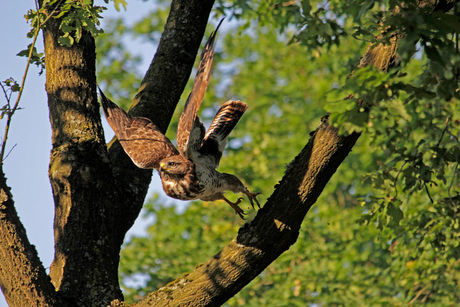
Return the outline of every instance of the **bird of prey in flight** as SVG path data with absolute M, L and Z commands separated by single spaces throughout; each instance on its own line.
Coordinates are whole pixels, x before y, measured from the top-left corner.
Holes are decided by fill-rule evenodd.
M 103 110 L 108 122 L 115 133 L 123 148 L 136 166 L 145 169 L 155 169 L 159 171 L 164 191 L 170 197 L 182 200 L 192 200 L 199 199 L 206 201 L 224 200 L 231 206 L 242 219 L 245 212 L 238 206 L 242 198 L 233 203 L 224 196 L 225 191 L 245 194 L 254 209 L 254 201 L 260 209 L 259 203 L 256 197 L 259 193 L 251 193 L 237 177 L 231 174 L 218 172 L 217 170 L 228 136 L 248 107 L 244 102 L 230 100 L 223 104 L 215 116 L 207 132 L 197 114 L 207 88 L 211 73 L 217 31 L 221 24 L 222 20 L 209 39 L 204 48 L 192 90 L 186 102 L 178 124 L 177 137 L 177 150 L 171 142 L 157 127 L 151 120 L 141 117 L 132 117 L 107 98 L 99 88 Z

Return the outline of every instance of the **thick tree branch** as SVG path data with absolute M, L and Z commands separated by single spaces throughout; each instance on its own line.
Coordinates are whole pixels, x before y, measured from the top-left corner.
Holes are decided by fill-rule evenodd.
M 321 193 L 330 178 L 348 154 L 360 135 L 355 133 L 349 136 L 338 136 L 337 129 L 328 124 L 327 118 L 323 118 L 323 122 L 315 132 L 306 146 L 288 167 L 286 174 L 264 206 L 253 221 L 244 225 L 240 230 L 237 237 L 233 240 L 221 251 L 188 275 L 184 276 L 155 292 L 150 294 L 136 306 L 218 306 L 240 291 L 243 287 L 258 275 L 272 262 L 291 246 L 297 239 L 301 224 L 306 214 Z
M 18 217 L 14 205 L 10 189 L 7 185 L 3 172 L 0 175 L 0 282 L 0 286 L 7 301 L 10 307 L 37 306 L 72 306 L 72 304 L 66 304 L 56 292 L 38 256 L 36 249 L 28 240 L 25 229 Z
M 315 202 L 329 180 L 339 166 L 351 150 L 360 135 L 359 133 L 353 133 L 348 136 L 339 136 L 337 129 L 329 125 L 327 119 L 323 119 L 322 123 L 304 149 L 289 166 L 284 177 L 264 206 L 253 221 L 244 225 L 240 230 L 237 237 L 233 240 L 217 254 L 189 274 L 180 278 L 155 292 L 151 293 L 135 306 L 219 306 L 238 292 L 253 279 L 261 273 L 267 266 L 291 246 L 297 239 L 301 224 L 308 211 Z M 401 35 L 392 38 L 389 45 L 380 44 L 369 46 L 358 67 L 372 65 L 385 72 L 396 63 L 396 52 Z M 437 9 L 448 9 L 452 3 L 449 2 L 430 3 Z

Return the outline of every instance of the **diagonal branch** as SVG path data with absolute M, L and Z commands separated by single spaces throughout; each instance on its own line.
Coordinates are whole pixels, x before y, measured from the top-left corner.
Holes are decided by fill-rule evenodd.
M 10 307 L 35 306 L 72 306 L 71 304 L 65 303 L 57 293 L 39 258 L 35 247 L 31 245 L 27 237 L 26 231 L 20 220 L 14 207 L 14 202 L 4 175 L 2 171 L 0 178 L 0 286 L 7 301 Z
M 292 245 L 297 239 L 301 224 L 306 214 L 319 196 L 330 178 L 348 154 L 361 134 L 354 133 L 349 136 L 339 136 L 336 129 L 329 125 L 326 116 L 323 121 L 303 150 L 288 167 L 286 174 L 272 195 L 253 221 L 246 224 L 240 229 L 238 235 L 222 251 L 215 255 L 188 275 L 182 277 L 155 292 L 150 294 L 135 306 L 218 306 L 222 304 L 238 292 Z

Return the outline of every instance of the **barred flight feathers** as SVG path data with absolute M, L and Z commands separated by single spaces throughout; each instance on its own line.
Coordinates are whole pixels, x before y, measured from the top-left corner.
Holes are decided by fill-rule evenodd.
M 179 154 L 177 150 L 174 146 L 148 118 L 140 117 L 132 117 L 105 96 L 101 89 L 99 88 L 103 110 L 109 124 L 114 131 L 123 148 L 135 165 L 140 168 L 149 169 L 153 168 L 158 169 L 160 161 L 168 157 Z
M 246 103 L 239 101 L 230 100 L 223 104 L 216 114 L 208 130 L 203 139 L 202 145 L 199 152 L 204 155 L 212 155 L 215 159 L 215 167 L 217 168 L 218 165 L 223 152 L 226 146 L 228 136 L 248 107 Z
M 179 122 L 177 136 L 178 151 L 172 144 L 149 119 L 141 117 L 132 117 L 107 98 L 100 89 L 103 109 L 106 117 L 125 151 L 136 165 L 141 168 L 155 168 L 159 170 L 163 188 L 167 195 L 177 199 L 186 200 L 201 199 L 205 201 L 223 200 L 232 206 L 236 213 L 243 219 L 244 211 L 238 206 L 242 198 L 233 203 L 223 195 L 227 191 L 246 194 L 252 206 L 256 205 L 260 207 L 256 197 L 260 193 L 251 193 L 237 177 L 231 174 L 221 173 L 216 170 L 227 142 L 228 136 L 248 107 L 244 102 L 231 100 L 225 103 L 218 111 L 207 133 L 197 114 L 207 88 L 210 77 L 214 53 L 216 33 L 222 22 L 222 20 L 209 39 L 203 51 L 192 91 L 187 100 Z
M 192 90 L 186 102 L 178 124 L 177 137 L 177 146 L 181 154 L 188 158 L 191 158 L 191 151 L 197 151 L 201 144 L 202 138 L 200 131 L 202 130 L 200 120 L 196 120 L 198 109 L 199 109 L 207 89 L 212 69 L 217 31 L 222 23 L 223 19 L 222 19 L 215 30 L 211 35 L 204 48 Z

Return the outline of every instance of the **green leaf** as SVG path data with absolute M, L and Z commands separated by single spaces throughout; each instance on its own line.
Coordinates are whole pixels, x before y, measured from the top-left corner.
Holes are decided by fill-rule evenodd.
M 444 62 L 442 58 L 437 49 L 429 46 L 425 46 L 424 49 L 429 59 L 433 61 L 437 62 L 443 65 L 444 65 Z
M 28 57 L 30 52 L 30 50 L 29 49 L 25 49 L 23 50 L 18 53 L 17 52 L 17 56 L 24 57 Z
M 394 227 L 399 226 L 400 222 L 404 217 L 404 215 L 401 209 L 400 210 L 400 205 L 403 203 L 399 200 L 397 199 L 393 199 L 388 205 L 387 214 L 391 217 L 392 221 L 393 228 L 396 228 Z
M 117 11 L 120 11 L 120 5 L 122 5 L 124 10 L 126 11 L 126 8 L 127 4 L 126 0 L 114 0 L 114 4 Z
M 74 41 L 73 37 L 71 36 L 62 36 L 58 38 L 58 42 L 62 45 L 67 47 L 71 47 Z
M 15 92 L 19 92 L 20 88 L 19 84 L 15 83 L 11 88 L 12 91 Z
M 301 3 L 302 10 L 303 15 L 309 15 L 312 7 L 311 8 L 310 0 L 302 0 Z
M 342 100 L 334 102 L 329 102 L 324 106 L 325 111 L 329 112 L 330 113 L 344 113 L 347 111 L 353 110 L 355 107 L 356 103 L 354 100 L 348 99 L 344 99 L 346 100 Z

